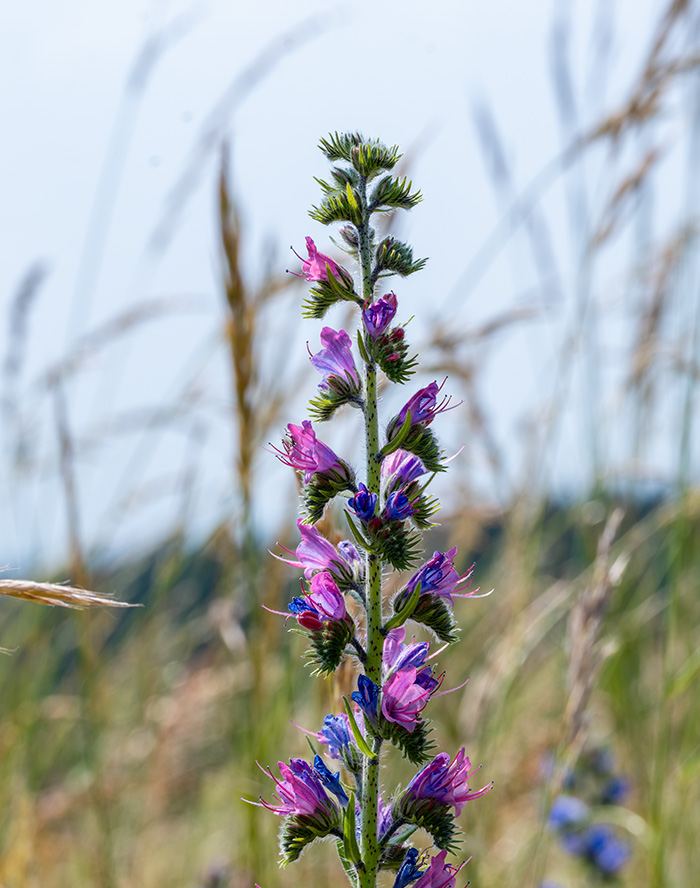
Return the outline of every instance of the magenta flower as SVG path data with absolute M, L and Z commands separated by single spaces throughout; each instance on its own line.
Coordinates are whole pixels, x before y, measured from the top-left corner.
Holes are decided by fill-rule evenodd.
M 413 666 L 392 673 L 382 687 L 381 710 L 387 720 L 398 724 L 410 733 L 414 731 L 420 714 L 428 703 L 432 692 L 430 688 L 421 686 L 417 681 L 417 671 Z
M 302 538 L 295 552 L 297 560 L 281 558 L 286 563 L 294 567 L 303 569 L 306 579 L 310 579 L 320 571 L 328 571 L 336 582 L 345 587 L 362 578 L 363 564 L 353 544 L 348 541 L 341 541 L 337 548 L 324 538 L 315 526 L 309 525 L 298 519 L 297 524 Z
M 454 888 L 457 875 L 463 864 L 459 868 L 445 862 L 448 851 L 444 850 L 431 859 L 430 866 L 414 884 L 414 888 Z
M 402 807 L 410 807 L 411 803 L 423 800 L 432 800 L 438 803 L 454 807 L 458 817 L 467 801 L 481 797 L 492 788 L 493 782 L 476 791 L 469 790 L 467 783 L 468 779 L 478 768 L 473 769 L 463 747 L 460 749 L 451 765 L 449 755 L 441 752 L 410 781 L 401 802 Z
M 403 423 L 409 410 L 411 414 L 411 427 L 418 426 L 427 427 L 438 414 L 448 410 L 451 396 L 445 396 L 438 405 L 437 396 L 445 383 L 439 386 L 434 381 L 430 385 L 418 391 L 404 406 L 398 415 L 396 422 L 396 427 L 400 427 Z
M 328 266 L 332 275 L 337 279 L 349 278 L 348 273 L 329 257 L 323 254 L 319 253 L 312 238 L 308 236 L 306 238 L 306 244 L 308 255 L 308 259 L 304 259 L 295 251 L 293 251 L 302 262 L 302 273 L 296 276 L 302 277 L 309 282 L 328 281 Z
M 345 620 L 349 618 L 346 608 L 344 599 L 330 573 L 323 571 L 314 575 L 311 581 L 311 589 L 305 599 L 319 615 L 320 619 L 325 622 Z
M 307 485 L 315 473 L 324 473 L 330 470 L 338 471 L 342 474 L 347 474 L 347 468 L 339 459 L 333 450 L 318 439 L 310 421 L 304 420 L 301 427 L 289 423 L 287 437 L 283 442 L 284 452 L 277 448 L 273 448 L 281 462 L 297 470 L 305 471 L 304 480 Z
M 348 384 L 354 389 L 359 390 L 359 377 L 352 353 L 351 342 L 349 335 L 345 330 L 336 331 L 329 327 L 324 327 L 321 332 L 322 349 L 311 357 L 311 362 L 316 369 L 323 374 L 323 380 L 319 387 L 325 389 L 329 388 L 329 379 L 335 377 Z
M 304 816 L 329 824 L 329 828 L 339 820 L 339 810 L 334 801 L 328 796 L 322 783 L 308 763 L 300 759 L 291 759 L 289 766 L 282 762 L 277 763 L 283 779 L 278 781 L 269 770 L 265 771 L 276 783 L 276 795 L 281 804 L 271 805 L 261 799 L 262 805 L 279 816 Z
M 478 588 L 469 593 L 457 592 L 458 587 L 464 583 L 468 583 L 473 573 L 474 565 L 461 576 L 454 567 L 454 559 L 457 553 L 457 547 L 453 547 L 445 553 L 436 551 L 430 560 L 423 565 L 409 580 L 405 590 L 402 594 L 403 598 L 408 598 L 420 581 L 421 587 L 421 595 L 426 593 L 447 599 L 448 603 L 453 604 L 453 596 L 462 597 L 470 597 L 478 592 Z
M 393 292 L 389 292 L 363 310 L 363 320 L 368 333 L 372 339 L 375 339 L 383 333 L 392 321 L 396 313 L 397 307 L 397 298 Z
M 429 644 L 425 642 L 405 644 L 405 627 L 401 626 L 388 632 L 384 642 L 382 660 L 383 671 L 385 678 L 389 676 L 391 672 L 409 667 L 419 668 L 425 664 L 429 649 Z

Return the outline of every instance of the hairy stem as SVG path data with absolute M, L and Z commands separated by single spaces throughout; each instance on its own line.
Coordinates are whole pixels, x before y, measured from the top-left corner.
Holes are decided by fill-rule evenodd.
M 375 740 L 375 759 L 364 759 L 363 774 L 361 852 L 364 868 L 360 873 L 360 888 L 375 888 L 380 851 L 377 836 L 379 780 L 379 740 Z M 376 555 L 368 553 L 366 559 L 366 589 L 367 635 L 365 673 L 375 684 L 381 685 L 381 673 L 383 638 L 381 631 L 382 623 L 382 601 L 381 596 L 382 562 Z M 374 363 L 367 362 L 364 367 L 365 405 L 366 485 L 370 491 L 378 494 L 380 485 L 379 440 L 377 404 L 377 369 Z M 364 214 L 363 222 L 359 229 L 359 253 L 362 277 L 362 297 L 365 304 L 371 301 L 373 293 L 369 216 L 366 199 L 366 182 L 362 181 L 360 190 Z

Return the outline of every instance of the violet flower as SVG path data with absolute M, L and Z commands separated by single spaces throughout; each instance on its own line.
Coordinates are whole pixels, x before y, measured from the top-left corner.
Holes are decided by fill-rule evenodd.
M 413 803 L 423 800 L 429 800 L 454 807 L 458 817 L 466 802 L 484 795 L 492 788 L 493 782 L 475 791 L 470 791 L 467 782 L 470 776 L 478 769 L 472 766 L 462 747 L 451 764 L 449 755 L 441 752 L 427 765 L 419 771 L 409 783 L 399 803 L 402 809 L 409 809 Z
M 406 729 L 409 733 L 413 733 L 418 722 L 418 718 L 430 699 L 432 690 L 421 685 L 417 680 L 417 671 L 413 666 L 402 670 L 394 672 L 384 684 L 382 690 L 381 707 L 382 713 L 387 720 L 395 723 Z
M 444 850 L 431 859 L 430 866 L 416 882 L 414 888 L 454 888 L 456 881 L 456 877 L 463 863 L 459 868 L 445 862 L 448 851 Z
M 375 339 L 383 333 L 392 321 L 396 313 L 397 307 L 397 299 L 394 292 L 386 294 L 363 310 L 362 314 L 365 327 L 371 338 Z
M 411 414 L 411 427 L 419 425 L 425 427 L 431 424 L 435 416 L 449 409 L 450 396 L 445 396 L 438 405 L 437 396 L 444 384 L 438 386 L 436 381 L 418 391 L 404 406 L 399 413 L 395 424 L 397 428 L 401 427 L 409 410 Z
M 388 492 L 400 489 L 413 482 L 426 473 L 426 469 L 418 457 L 404 450 L 399 449 L 385 457 L 381 466 L 381 475 L 383 488 Z
M 454 567 L 454 559 L 457 553 L 457 547 L 453 547 L 445 553 L 436 551 L 430 560 L 423 565 L 410 579 L 400 597 L 408 598 L 420 581 L 421 587 L 421 595 L 428 593 L 438 597 L 445 598 L 452 606 L 453 596 L 462 597 L 469 597 L 479 591 L 476 589 L 469 593 L 457 592 L 458 587 L 463 583 L 468 582 L 473 574 L 474 565 L 461 576 Z
M 281 462 L 297 470 L 304 471 L 304 481 L 307 485 L 315 474 L 336 471 L 347 475 L 347 467 L 340 460 L 333 450 L 317 438 L 310 421 L 304 420 L 301 426 L 289 424 L 287 437 L 283 442 L 284 452 L 277 448 L 273 448 Z
M 312 631 L 317 631 L 323 628 L 323 623 L 336 622 L 344 622 L 349 623 L 351 619 L 347 612 L 344 599 L 330 573 L 323 571 L 314 575 L 311 581 L 311 590 L 305 597 L 295 597 L 289 605 L 289 610 L 296 615 L 300 625 Z
M 336 331 L 329 327 L 324 327 L 321 332 L 321 341 L 324 348 L 311 356 L 311 362 L 316 369 L 323 374 L 323 381 L 319 384 L 319 388 L 326 389 L 330 388 L 329 379 L 335 377 L 348 384 L 359 392 L 360 382 L 352 351 L 350 337 L 345 330 Z

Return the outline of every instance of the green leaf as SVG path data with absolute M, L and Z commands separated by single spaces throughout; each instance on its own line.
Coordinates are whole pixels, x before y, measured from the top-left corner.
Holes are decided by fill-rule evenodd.
M 400 449 L 403 443 L 406 439 L 411 430 L 411 411 L 408 409 L 404 421 L 396 433 L 392 435 L 391 440 L 386 443 L 380 452 L 381 457 L 383 458 Z
M 400 606 L 391 619 L 386 624 L 384 628 L 388 632 L 403 625 L 411 616 L 419 600 L 421 592 L 421 582 L 418 582 L 407 602 L 404 606 Z
M 412 209 L 423 199 L 420 192 L 411 193 L 412 183 L 405 177 L 400 180 L 389 175 L 381 178 L 375 187 L 370 199 L 369 211 L 389 211 L 393 209 Z
M 345 809 L 344 816 L 343 830 L 344 834 L 344 848 L 345 856 L 355 864 L 359 864 L 362 860 L 356 837 L 355 793 L 350 793 L 348 803 Z

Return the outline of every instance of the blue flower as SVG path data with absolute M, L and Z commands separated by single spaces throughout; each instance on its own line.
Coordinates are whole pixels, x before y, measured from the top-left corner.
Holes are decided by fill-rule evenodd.
M 573 796 L 565 795 L 559 795 L 553 802 L 548 817 L 548 825 L 554 829 L 560 829 L 579 825 L 583 823 L 588 819 L 589 813 L 589 808 L 583 801 Z
M 349 500 L 348 507 L 364 522 L 369 522 L 374 516 L 375 511 L 378 498 L 377 494 L 370 492 L 364 484 L 360 482 L 358 492 Z
M 393 888 L 403 888 L 419 878 L 424 873 L 416 865 L 419 855 L 417 848 L 409 848 L 399 869 Z
M 339 772 L 333 774 L 325 764 L 319 755 L 316 755 L 314 759 L 314 771 L 323 784 L 336 796 L 343 807 L 347 806 L 349 799 L 342 786 L 339 779 Z
M 388 496 L 384 509 L 384 517 L 390 520 L 396 520 L 403 521 L 415 512 L 411 502 L 403 493 L 395 492 Z
M 351 742 L 350 730 L 347 716 L 343 715 L 337 716 L 331 714 L 324 717 L 324 724 L 318 734 L 319 741 L 327 745 L 327 752 L 330 757 L 336 759 L 340 758 L 341 751 L 348 748 Z
M 611 876 L 616 875 L 629 859 L 630 855 L 629 847 L 618 838 L 612 828 L 604 824 L 594 824 L 585 832 L 586 846 L 586 856 L 600 871 L 604 876 Z
M 358 678 L 358 691 L 351 693 L 351 699 L 358 704 L 360 708 L 370 720 L 372 723 L 376 723 L 377 711 L 380 687 L 373 682 L 362 673 Z

